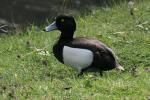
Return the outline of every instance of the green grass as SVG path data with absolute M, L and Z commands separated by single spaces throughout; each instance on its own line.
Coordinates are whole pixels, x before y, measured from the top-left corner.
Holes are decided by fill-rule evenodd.
M 124 72 L 119 72 L 115 70 L 110 71 L 104 73 L 103 77 L 100 76 L 99 73 L 94 74 L 92 73 L 85 73 L 82 78 L 75 75 L 77 74 L 75 70 L 60 63 L 56 60 L 52 53 L 52 47 L 56 40 L 59 35 L 57 31 L 47 33 L 40 31 L 36 31 L 36 27 L 32 26 L 26 29 L 27 30 L 19 35 L 14 33 L 13 35 L 1 35 L 0 38 L 0 100 L 17 99 L 22 100 L 26 99 L 31 100 L 48 100 L 52 99 L 57 100 L 75 100 L 79 99 L 88 100 L 146 100 L 150 94 L 150 72 L 143 70 L 147 67 L 150 67 L 150 7 L 150 3 L 148 0 L 135 6 L 139 9 L 135 13 L 135 19 L 130 15 L 126 4 L 122 4 L 122 5 L 111 8 L 100 9 L 98 8 L 92 11 L 89 15 L 83 16 L 79 15 L 75 17 L 77 21 L 77 30 L 74 36 L 83 36 L 94 37 L 103 42 L 109 46 L 114 50 L 117 55 L 122 66 L 124 66 L 125 70 Z M 35 48 L 47 50 L 50 54 L 47 56 L 39 55 Z M 141 24 L 145 22 L 149 23 Z

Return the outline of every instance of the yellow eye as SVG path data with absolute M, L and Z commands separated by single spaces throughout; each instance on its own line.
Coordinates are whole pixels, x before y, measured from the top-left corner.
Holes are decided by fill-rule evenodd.
M 61 19 L 61 22 L 64 22 L 64 19 Z

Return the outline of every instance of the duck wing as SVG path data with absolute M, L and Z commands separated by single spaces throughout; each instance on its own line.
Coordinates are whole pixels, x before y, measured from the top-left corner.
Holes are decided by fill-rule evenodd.
M 87 49 L 93 52 L 94 56 L 93 64 L 92 65 L 96 67 L 98 67 L 102 70 L 110 70 L 114 68 L 119 66 L 116 55 L 114 53 L 110 48 L 101 42 L 95 39 L 91 38 L 84 38 L 80 37 L 82 38 L 78 38 L 72 39 L 74 40 L 67 44 L 70 47 L 76 48 Z

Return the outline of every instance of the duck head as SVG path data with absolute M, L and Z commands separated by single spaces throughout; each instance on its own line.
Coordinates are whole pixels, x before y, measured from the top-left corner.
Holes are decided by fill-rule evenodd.
M 76 23 L 73 17 L 72 16 L 60 15 L 61 16 L 57 16 L 55 19 L 55 21 L 46 27 L 45 28 L 46 33 L 47 32 L 55 30 L 57 30 L 61 31 L 61 35 L 65 37 L 67 37 L 72 36 L 73 38 L 73 34 L 76 29 Z

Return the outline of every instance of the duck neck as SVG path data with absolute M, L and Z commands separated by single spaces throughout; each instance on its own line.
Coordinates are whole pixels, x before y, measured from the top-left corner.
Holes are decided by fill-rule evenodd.
M 72 33 L 61 33 L 61 34 L 59 38 L 59 42 L 62 42 L 60 43 L 65 42 L 72 41 L 73 39 L 73 34 L 75 33 L 70 34 Z

